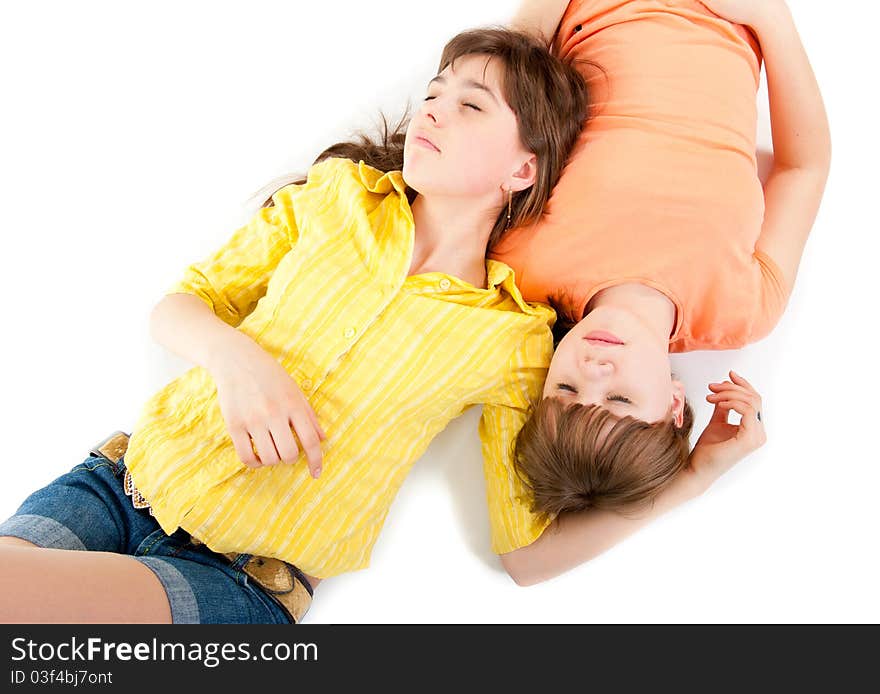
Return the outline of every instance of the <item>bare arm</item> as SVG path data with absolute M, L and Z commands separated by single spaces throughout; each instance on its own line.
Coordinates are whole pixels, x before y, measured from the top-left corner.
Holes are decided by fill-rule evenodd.
M 729 381 L 710 385 L 711 394 L 706 399 L 715 406 L 711 419 L 690 455 L 688 465 L 656 499 L 649 511 L 625 516 L 611 511 L 593 510 L 562 514 L 531 544 L 500 556 L 503 566 L 518 585 L 527 586 L 552 578 L 592 559 L 623 540 L 671 509 L 702 494 L 724 473 L 766 441 L 763 424 L 758 417 L 761 407 L 761 398 L 752 386 L 739 375 L 731 372 Z M 738 426 L 726 423 L 731 409 L 742 415 Z
M 523 0 L 510 23 L 512 28 L 523 30 L 541 37 L 550 46 L 562 17 L 568 5 L 568 0 Z
M 153 309 L 150 316 L 150 336 L 158 343 L 179 357 L 212 371 L 219 356 L 229 353 L 233 345 L 248 341 L 250 337 L 220 319 L 205 302 L 193 295 L 184 293 L 173 293 L 162 298 Z
M 820 90 L 788 7 L 783 0 L 704 0 L 704 4 L 715 13 L 732 21 L 749 25 L 758 37 L 764 57 L 768 88 L 774 160 L 764 187 L 765 213 L 761 232 L 756 247 L 775 261 L 783 272 L 788 292 L 792 289 L 806 242 L 817 214 L 830 167 L 831 152 L 830 131 Z
M 201 298 L 185 293 L 173 293 L 167 295 L 155 305 L 150 317 L 150 335 L 159 343 L 177 355 L 203 367 L 209 372 L 217 385 L 218 403 L 234 446 L 242 463 L 249 467 L 297 461 L 300 447 L 306 453 L 310 473 L 316 478 L 321 474 L 322 458 L 320 442 L 326 437 L 316 415 L 301 390 L 277 360 L 247 334 L 231 326 L 218 317 Z M 291 424 L 299 439 L 299 445 L 292 435 Z
M 689 485 L 691 481 L 685 476 L 680 476 L 658 497 L 651 510 L 636 517 L 626 517 L 611 511 L 593 510 L 562 514 L 547 527 L 539 538 L 532 544 L 501 556 L 502 565 L 519 586 L 528 586 L 550 579 L 594 558 L 631 535 L 667 511 L 698 495 L 696 488 Z
M 765 216 L 757 248 L 775 260 L 784 274 L 789 292 L 793 287 L 804 248 L 817 213 L 829 171 L 831 152 L 829 127 L 822 98 L 815 77 L 788 10 L 784 8 L 768 26 L 755 27 L 764 55 L 767 74 L 774 152 L 774 163 L 765 186 Z

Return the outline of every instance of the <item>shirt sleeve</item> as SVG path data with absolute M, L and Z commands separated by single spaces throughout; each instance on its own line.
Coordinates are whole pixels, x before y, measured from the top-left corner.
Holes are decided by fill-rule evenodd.
M 781 269 L 771 257 L 760 251 L 756 250 L 754 256 L 760 271 L 760 283 L 758 304 L 756 308 L 756 315 L 749 341 L 753 342 L 767 336 L 777 324 L 785 310 L 790 295 Z
M 527 418 L 530 405 L 540 397 L 553 349 L 550 328 L 546 320 L 518 345 L 500 387 L 494 392 L 491 401 L 484 403 L 479 427 L 484 463 L 492 549 L 497 554 L 503 554 L 530 544 L 538 538 L 554 518 L 547 518 L 542 522 L 529 509 L 531 501 L 529 492 L 513 468 L 513 452 L 515 439 Z
M 302 186 L 290 185 L 273 194 L 274 205 L 260 209 L 247 224 L 237 229 L 223 245 L 205 258 L 188 266 L 181 277 L 166 290 L 165 294 L 184 293 L 195 295 L 207 304 L 218 317 L 231 326 L 237 327 L 266 293 L 269 280 L 281 260 L 296 244 L 298 233 L 291 196 Z

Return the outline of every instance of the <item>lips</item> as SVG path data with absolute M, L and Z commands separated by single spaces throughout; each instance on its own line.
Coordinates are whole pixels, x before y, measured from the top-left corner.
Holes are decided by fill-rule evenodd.
M 427 148 L 432 149 L 437 152 L 440 152 L 440 149 L 429 139 L 423 135 L 416 135 L 413 141 L 422 146 Z
M 624 343 L 618 336 L 606 331 L 593 331 L 584 336 L 584 339 L 591 343 L 609 345 L 623 345 Z

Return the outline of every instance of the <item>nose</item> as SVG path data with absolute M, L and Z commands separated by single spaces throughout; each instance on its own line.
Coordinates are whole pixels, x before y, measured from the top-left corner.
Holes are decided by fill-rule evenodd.
M 425 120 L 430 126 L 439 127 L 443 119 L 442 116 L 442 107 L 435 104 L 436 99 L 426 103 L 423 112 Z
M 607 377 L 613 372 L 613 366 L 610 362 L 603 360 L 595 359 L 587 357 L 580 362 L 580 371 L 584 378 L 588 380 L 597 381 Z
M 424 103 L 424 111 L 425 117 L 429 120 L 436 126 L 441 126 L 446 120 L 446 112 L 447 108 L 444 104 L 443 96 L 438 96 Z

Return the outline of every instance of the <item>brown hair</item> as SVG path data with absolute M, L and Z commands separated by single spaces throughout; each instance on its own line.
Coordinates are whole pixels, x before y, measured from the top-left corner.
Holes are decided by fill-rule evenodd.
M 619 419 L 599 405 L 566 404 L 553 397 L 544 399 L 535 406 L 515 441 L 514 468 L 532 496 L 531 512 L 545 518 L 567 511 L 578 511 L 590 508 L 621 511 L 634 510 L 651 503 L 656 496 L 686 465 L 689 452 L 689 437 L 693 422 L 693 411 L 689 404 L 685 403 L 682 427 L 676 427 L 672 419 L 651 423 L 628 416 Z
M 487 28 L 465 31 L 455 36 L 445 45 L 439 64 L 438 74 L 458 58 L 469 55 L 483 55 L 499 58 L 502 65 L 502 95 L 517 117 L 520 138 L 524 148 L 536 155 L 537 171 L 535 185 L 513 194 L 511 204 L 511 220 L 508 226 L 506 205 L 497 218 L 489 239 L 488 248 L 498 242 L 508 228 L 528 224 L 537 220 L 564 168 L 566 161 L 589 114 L 589 102 L 586 82 L 574 66 L 552 54 L 540 39 L 528 33 L 502 28 Z M 315 163 L 330 157 L 348 158 L 356 162 L 361 161 L 384 172 L 402 169 L 405 133 L 409 118 L 406 113 L 392 129 L 383 115 L 378 140 L 359 132 L 352 141 L 338 143 L 327 148 L 316 158 Z M 287 183 L 304 183 L 302 176 L 285 176 L 274 180 L 257 193 L 264 207 L 272 204 L 271 194 Z M 407 192 L 411 203 L 417 193 L 409 188 Z

